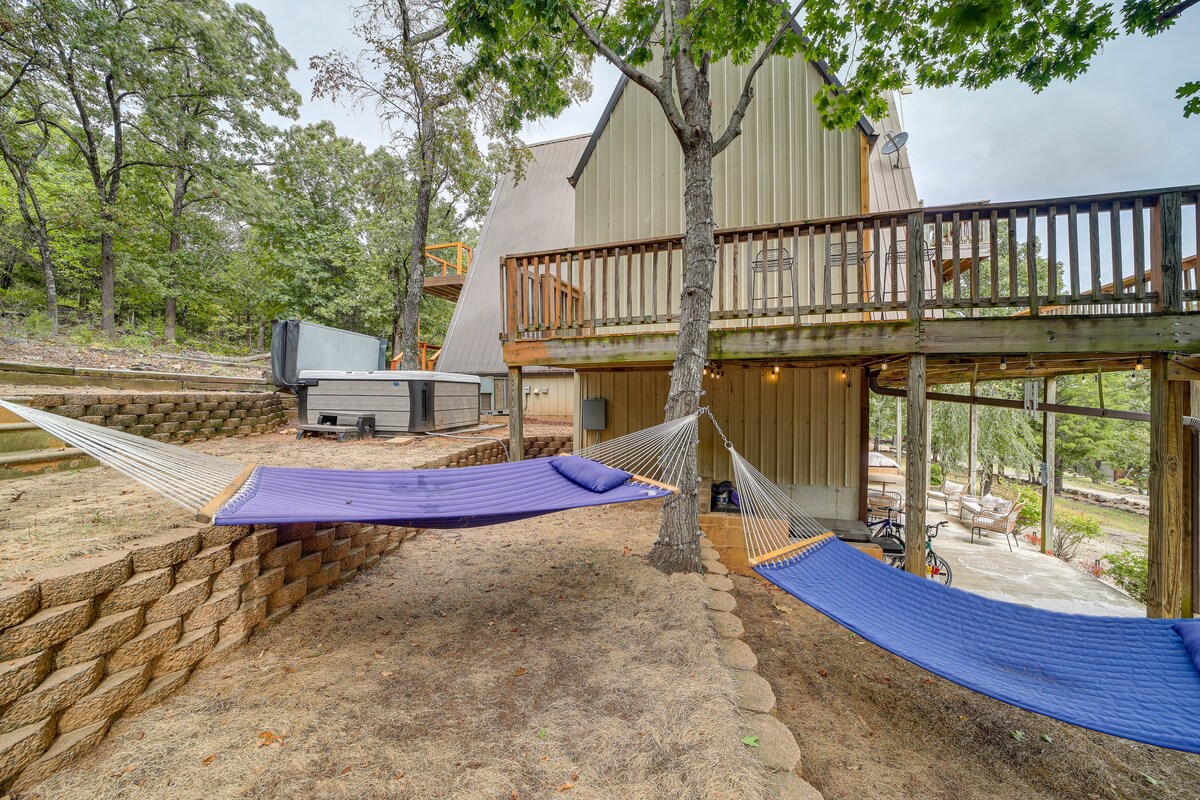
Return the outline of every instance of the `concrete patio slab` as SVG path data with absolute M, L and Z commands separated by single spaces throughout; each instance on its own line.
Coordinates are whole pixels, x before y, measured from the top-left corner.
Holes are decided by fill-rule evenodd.
M 1061 612 L 1113 616 L 1145 616 L 1144 606 L 1118 590 L 1055 557 L 1042 554 L 1038 549 L 1023 541 L 1011 551 L 999 533 L 971 542 L 969 528 L 952 515 L 930 511 L 929 516 L 932 523 L 948 518 L 950 522 L 934 541 L 935 550 L 950 563 L 953 576 L 952 586 L 992 598 Z

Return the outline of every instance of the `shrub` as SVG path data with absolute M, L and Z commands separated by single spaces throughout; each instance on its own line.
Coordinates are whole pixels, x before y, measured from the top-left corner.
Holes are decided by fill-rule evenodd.
M 141 333 L 127 334 L 120 337 L 117 341 L 118 347 L 143 353 L 147 352 L 152 348 L 153 340 L 150 334 L 145 332 Z
M 943 484 L 945 478 L 943 469 L 941 465 L 937 463 L 933 463 L 930 467 L 930 481 L 932 485 L 939 486 Z
M 1025 485 L 1017 485 L 1015 489 L 1018 503 L 1025 503 L 1018 516 L 1017 525 L 1019 530 L 1035 529 L 1040 526 L 1042 519 L 1041 494 L 1037 487 Z
M 1083 543 L 1101 538 L 1102 534 L 1099 519 L 1083 513 L 1067 511 L 1063 511 L 1055 515 L 1054 535 L 1052 541 L 1055 555 L 1065 561 L 1071 560 Z
M 54 326 L 50 318 L 45 312 L 39 311 L 34 311 L 25 318 L 23 326 L 26 334 L 29 338 L 36 339 L 42 339 L 52 335 Z
M 69 342 L 84 347 L 88 347 L 94 344 L 96 340 L 95 332 L 86 325 L 78 325 L 72 329 L 68 335 Z
M 1109 554 L 1103 557 L 1103 561 L 1108 562 L 1109 566 L 1103 569 L 1105 574 L 1112 578 L 1118 586 L 1140 602 L 1145 602 L 1148 576 L 1148 559 L 1145 554 L 1133 552 L 1124 547 L 1121 552 Z

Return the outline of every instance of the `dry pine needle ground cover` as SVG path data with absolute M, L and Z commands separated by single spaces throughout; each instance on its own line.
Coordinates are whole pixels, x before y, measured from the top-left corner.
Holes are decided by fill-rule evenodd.
M 86 797 L 92 800 L 275 798 L 761 798 L 765 777 L 741 742 L 731 674 L 721 664 L 703 603 L 706 589 L 697 576 L 664 577 L 644 563 L 659 518 L 653 505 L 588 509 L 485 529 L 424 532 L 351 583 L 304 607 L 225 663 L 198 672 L 180 694 L 140 716 L 119 722 L 99 750 L 45 782 L 32 796 L 52 800 Z
M 758 580 L 735 578 L 738 612 L 746 627 L 746 640 L 758 656 L 758 671 L 773 685 L 778 701 L 777 715 L 791 728 L 801 746 L 804 777 L 830 800 L 1112 800 L 1200 799 L 1200 756 L 1143 745 L 1088 731 L 1009 706 L 941 679 L 867 642 L 784 593 Z M 880 603 L 879 614 L 889 613 L 885 603 Z

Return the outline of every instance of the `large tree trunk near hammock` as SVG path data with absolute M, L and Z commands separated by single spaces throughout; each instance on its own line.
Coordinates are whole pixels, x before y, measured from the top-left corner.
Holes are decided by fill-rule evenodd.
M 700 405 L 703 371 L 706 361 L 714 269 L 716 260 L 713 213 L 712 162 L 714 147 L 711 131 L 707 76 L 697 73 L 693 78 L 702 85 L 690 92 L 682 91 L 685 114 L 691 127 L 690 135 L 681 141 L 684 158 L 684 200 L 686 220 L 683 275 L 677 355 L 673 366 L 665 414 L 668 421 L 695 413 Z M 680 493 L 665 501 L 659 537 L 649 555 L 649 564 L 666 573 L 700 571 L 700 562 L 697 452 L 694 446 L 687 450 L 679 478 Z

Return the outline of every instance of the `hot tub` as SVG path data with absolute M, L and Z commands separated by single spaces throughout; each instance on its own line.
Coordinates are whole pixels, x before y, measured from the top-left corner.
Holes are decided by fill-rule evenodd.
M 373 416 L 375 433 L 387 435 L 443 431 L 475 426 L 480 422 L 480 380 L 479 376 L 427 371 L 356 371 L 304 370 L 299 373 L 296 387 L 299 403 L 299 423 L 310 425 L 325 424 L 354 425 L 360 417 Z

